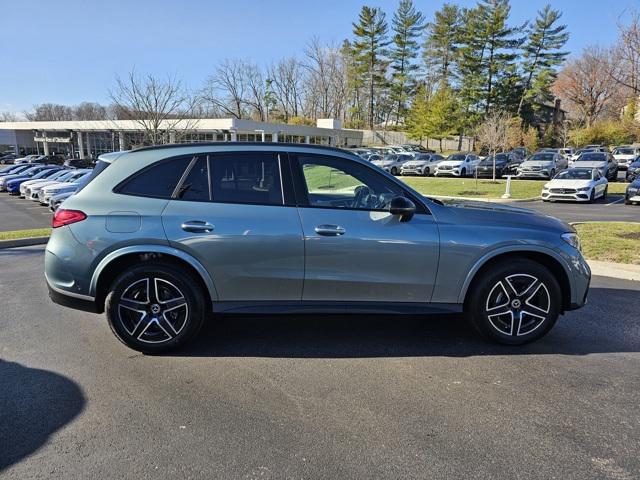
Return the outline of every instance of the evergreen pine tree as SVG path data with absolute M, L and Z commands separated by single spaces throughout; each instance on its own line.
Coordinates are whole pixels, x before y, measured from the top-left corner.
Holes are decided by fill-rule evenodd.
M 367 122 L 370 128 L 373 128 L 375 121 L 375 101 L 378 89 L 384 88 L 385 82 L 384 70 L 386 66 L 387 44 L 388 46 L 387 34 L 388 28 L 383 11 L 377 8 L 363 6 L 359 15 L 359 23 L 353 23 L 353 31 L 355 38 L 352 44 L 352 50 L 358 74 L 366 85 L 368 92 L 368 109 Z
M 415 73 L 418 68 L 415 62 L 419 52 L 418 40 L 424 26 L 424 19 L 422 13 L 416 10 L 412 0 L 400 0 L 399 6 L 392 19 L 393 37 L 393 42 L 390 53 L 392 73 L 391 92 L 391 98 L 395 105 L 397 122 L 405 116 L 407 101 L 415 85 Z
M 535 22 L 530 26 L 523 49 L 523 84 L 517 112 L 519 116 L 523 111 L 524 104 L 534 100 L 543 101 L 551 99 L 550 89 L 556 77 L 556 68 L 564 61 L 568 54 L 562 50 L 570 35 L 566 30 L 566 25 L 558 24 L 562 14 L 557 10 L 553 10 L 550 5 L 546 5 L 543 10 L 539 11 Z
M 450 78 L 453 74 L 458 55 L 459 45 L 462 33 L 461 16 L 462 11 L 454 4 L 445 3 L 441 10 L 435 12 L 433 22 L 427 24 L 427 37 L 424 45 L 423 56 L 426 67 L 431 72 L 434 79 L 438 82 L 451 85 Z

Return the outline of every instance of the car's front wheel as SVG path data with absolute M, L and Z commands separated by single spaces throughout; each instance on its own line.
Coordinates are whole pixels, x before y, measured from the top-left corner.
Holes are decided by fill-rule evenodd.
M 113 283 L 106 298 L 105 312 L 110 326 L 117 338 L 130 348 L 145 353 L 162 353 L 182 347 L 199 331 L 204 321 L 205 311 L 204 296 L 198 284 L 176 266 L 153 262 L 148 262 L 125 270 Z
M 398 171 L 396 167 L 392 167 L 390 173 L 395 176 L 398 175 Z
M 518 345 L 534 341 L 545 335 L 555 324 L 561 309 L 561 291 L 557 280 L 545 266 L 527 259 L 518 259 L 500 263 L 488 268 L 472 286 L 472 290 L 465 305 L 465 314 L 475 328 L 484 336 L 499 343 L 510 345 Z
M 425 167 L 422 173 L 422 175 L 426 177 L 427 176 L 429 176 L 430 172 L 430 171 L 429 167 Z

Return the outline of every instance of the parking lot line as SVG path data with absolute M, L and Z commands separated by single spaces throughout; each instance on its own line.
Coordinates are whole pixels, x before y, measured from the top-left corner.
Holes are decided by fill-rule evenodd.
M 624 201 L 624 197 L 622 198 L 621 198 L 612 202 L 606 204 L 606 206 L 616 204 L 621 202 Z

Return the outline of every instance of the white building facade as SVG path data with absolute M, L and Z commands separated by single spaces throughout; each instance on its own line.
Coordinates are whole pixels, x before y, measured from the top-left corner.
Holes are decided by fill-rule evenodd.
M 21 154 L 38 153 L 48 155 L 60 154 L 67 157 L 84 158 L 95 158 L 102 153 L 130 149 L 144 145 L 150 126 L 135 120 L 103 120 L 99 121 L 55 121 L 33 122 L 8 122 L 0 123 L 0 149 L 4 151 L 11 150 Z M 284 142 L 317 144 L 337 146 L 361 146 L 363 133 L 358 130 L 350 130 L 342 129 L 339 122 L 331 119 L 318 119 L 317 126 L 291 125 L 230 118 L 225 119 L 209 119 L 169 120 L 161 122 L 154 130 L 159 133 L 162 141 L 156 143 L 190 143 L 212 141 Z

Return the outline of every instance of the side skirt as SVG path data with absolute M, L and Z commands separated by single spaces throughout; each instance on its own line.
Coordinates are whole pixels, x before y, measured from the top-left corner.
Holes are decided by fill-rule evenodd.
M 463 304 L 433 303 L 383 302 L 325 302 L 309 301 L 275 302 L 271 301 L 237 302 L 233 301 L 227 302 L 213 302 L 213 312 L 228 314 L 316 314 L 395 314 L 414 315 L 432 315 L 458 313 L 463 311 Z

